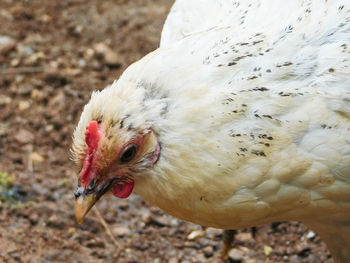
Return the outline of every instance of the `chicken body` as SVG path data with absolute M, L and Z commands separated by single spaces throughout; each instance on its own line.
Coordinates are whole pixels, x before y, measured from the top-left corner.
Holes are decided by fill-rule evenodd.
M 350 5 L 345 1 L 182 1 L 175 3 L 164 27 L 160 48 L 130 66 L 112 86 L 94 94 L 84 110 L 74 136 L 73 154 L 80 166 L 87 147 L 84 138 L 85 127 L 93 120 L 99 120 L 102 131 L 106 138 L 98 143 L 108 145 L 99 154 L 101 160 L 107 151 L 135 137 L 144 130 L 152 130 L 154 138 L 146 143 L 145 149 L 160 147 L 159 158 L 151 165 L 144 165 L 144 160 L 128 165 L 135 183 L 134 190 L 146 200 L 176 217 L 202 225 L 225 229 L 238 229 L 276 221 L 289 220 L 302 221 L 318 232 L 328 245 L 336 262 L 350 262 L 350 30 Z M 114 165 L 108 156 L 105 166 Z

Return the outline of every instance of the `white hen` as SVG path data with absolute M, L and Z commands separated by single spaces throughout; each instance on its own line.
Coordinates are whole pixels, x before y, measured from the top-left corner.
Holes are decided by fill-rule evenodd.
M 115 196 L 127 197 L 133 189 L 145 199 L 172 215 L 202 225 L 226 229 L 241 228 L 282 220 L 300 220 L 318 232 L 328 245 L 336 262 L 350 262 L 350 6 L 349 1 L 315 0 L 271 1 L 247 0 L 243 1 L 179 0 L 174 5 L 167 19 L 162 34 L 161 47 L 128 68 L 117 82 L 101 92 L 94 94 L 85 108 L 74 136 L 73 152 L 77 163 L 84 168 L 80 174 L 81 186 L 77 192 L 77 217 L 80 221 L 91 206 L 110 188 Z M 97 134 L 92 144 L 88 134 Z

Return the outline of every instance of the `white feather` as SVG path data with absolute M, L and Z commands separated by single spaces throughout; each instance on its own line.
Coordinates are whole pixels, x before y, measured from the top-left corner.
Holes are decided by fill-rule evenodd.
M 327 242 L 337 262 L 350 262 L 350 256 L 350 140 L 350 81 L 350 5 L 348 1 L 335 1 L 298 0 L 288 1 L 272 0 L 268 1 L 250 0 L 239 1 L 177 0 L 166 21 L 162 34 L 161 47 L 129 67 L 118 81 L 111 87 L 93 96 L 83 115 L 76 134 L 82 131 L 96 107 L 119 118 L 129 110 L 132 114 L 132 121 L 141 126 L 148 124 L 155 131 L 162 146 L 160 159 L 155 166 L 136 180 L 135 190 L 147 200 L 175 216 L 203 225 L 225 228 L 240 228 L 280 220 L 301 220 L 316 228 Z M 336 228 L 325 227 L 333 221 L 340 227 Z

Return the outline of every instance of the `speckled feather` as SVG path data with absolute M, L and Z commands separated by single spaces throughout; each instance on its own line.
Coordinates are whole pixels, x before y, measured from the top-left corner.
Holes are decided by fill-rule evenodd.
M 336 262 L 350 262 L 350 31 L 350 4 L 346 1 L 277 1 L 208 1 L 177 0 L 168 17 L 162 33 L 161 47 L 129 67 L 117 82 L 110 87 L 93 95 L 85 109 L 74 135 L 73 153 L 78 164 L 86 148 L 82 134 L 90 120 L 103 116 L 120 124 L 109 129 L 110 137 L 119 132 L 121 119 L 127 117 L 123 127 L 130 124 L 136 131 L 149 127 L 154 130 L 161 145 L 160 159 L 153 168 L 145 169 L 135 177 L 135 191 L 148 201 L 177 217 L 203 225 L 227 229 L 240 228 L 281 220 L 301 220 L 318 231 L 331 249 Z

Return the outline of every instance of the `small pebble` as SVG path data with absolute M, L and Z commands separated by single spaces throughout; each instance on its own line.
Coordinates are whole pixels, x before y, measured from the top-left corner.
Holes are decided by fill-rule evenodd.
M 145 211 L 141 213 L 141 219 L 146 225 L 150 223 L 152 220 L 152 216 L 150 212 L 149 211 Z
M 269 256 L 272 252 L 273 249 L 269 246 L 265 245 L 264 248 L 264 254 L 267 256 Z
M 68 232 L 69 237 L 70 236 L 73 236 L 76 232 L 77 229 L 73 227 L 70 227 L 67 232 Z
M 214 251 L 212 246 L 208 246 L 203 249 L 204 254 L 207 258 L 213 256 Z
M 187 237 L 188 240 L 195 240 L 204 236 L 204 232 L 201 230 L 193 230 Z
M 240 232 L 242 233 L 237 233 L 234 238 L 235 240 L 239 240 L 241 242 L 246 242 L 253 241 L 252 233 L 250 232 Z
M 30 132 L 24 129 L 20 129 L 15 135 L 14 137 L 16 141 L 22 144 L 25 144 L 30 142 L 34 139 L 34 135 Z
M 152 218 L 152 222 L 160 226 L 171 226 L 170 217 L 169 217 L 165 215 L 163 216 L 153 216 Z
M 113 234 L 118 236 L 120 237 L 124 236 L 128 236 L 131 232 L 129 228 L 125 226 L 117 226 L 112 229 Z
M 31 99 L 36 100 L 40 100 L 44 98 L 44 96 L 43 92 L 37 89 L 34 89 L 32 90 L 30 95 Z
M 118 207 L 123 210 L 127 210 L 129 207 L 129 202 L 126 200 L 118 200 Z
M 0 54 L 5 54 L 11 50 L 15 45 L 15 40 L 12 38 L 8 36 L 0 36 Z
M 235 248 L 231 249 L 228 253 L 229 260 L 230 259 L 234 261 L 234 262 L 238 262 L 242 261 L 242 260 L 244 256 L 244 252 L 241 250 L 237 248 Z
M 11 103 L 12 99 L 10 97 L 2 95 L 0 95 L 0 106 L 1 106 Z
M 169 259 L 168 263 L 178 263 L 179 262 L 177 258 L 173 257 Z
M 96 247 L 100 248 L 104 248 L 105 246 L 104 242 L 102 240 L 95 238 L 97 239 L 91 239 L 86 245 L 87 247 L 92 248 L 96 248 Z
M 40 61 L 45 58 L 45 54 L 44 53 L 40 51 L 41 52 L 37 52 L 32 54 L 27 57 L 25 61 L 27 63 L 25 64 L 31 65 L 35 65 Z
M 102 42 L 101 42 L 94 45 L 94 49 L 96 53 L 102 56 L 105 63 L 106 64 L 112 66 L 117 66 L 121 65 L 121 62 L 118 54 L 112 50 L 112 49 Z
M 19 101 L 18 105 L 18 109 L 21 111 L 23 111 L 29 109 L 31 105 L 29 101 L 25 101 L 21 100 L 23 101 Z
M 30 213 L 29 215 L 29 219 L 32 225 L 36 225 L 38 223 L 39 219 L 39 215 L 36 213 Z
M 214 228 L 206 228 L 205 230 L 206 236 L 210 239 L 214 239 L 222 235 L 222 230 Z
M 316 234 L 312 231 L 309 231 L 306 236 L 307 239 L 312 240 L 314 237 L 315 239 Z
M 33 162 L 40 163 L 44 161 L 45 159 L 42 155 L 37 152 L 33 152 L 31 155 L 31 158 Z

